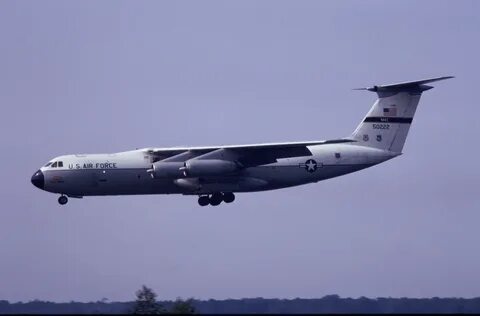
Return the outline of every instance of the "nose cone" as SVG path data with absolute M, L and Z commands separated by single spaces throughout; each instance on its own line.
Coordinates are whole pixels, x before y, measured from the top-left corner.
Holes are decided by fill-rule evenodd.
M 43 172 L 39 170 L 32 176 L 31 180 L 32 184 L 38 188 L 43 190 L 45 182 L 44 176 Z

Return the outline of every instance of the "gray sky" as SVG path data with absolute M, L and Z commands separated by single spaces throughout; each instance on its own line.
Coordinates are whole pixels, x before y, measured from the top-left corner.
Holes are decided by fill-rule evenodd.
M 2 171 L 0 225 L 0 299 L 16 300 L 89 301 L 106 297 L 112 300 L 131 300 L 142 283 L 154 288 L 162 299 L 193 296 L 199 299 L 257 297 L 320 297 L 327 294 L 378 297 L 480 296 L 479 252 L 480 224 L 478 149 L 478 101 L 480 1 L 38 1 L 0 1 L 0 126 Z M 57 205 L 57 196 L 38 190 L 30 182 L 30 177 L 43 163 L 60 154 L 114 152 L 149 146 L 206 145 L 328 139 L 349 135 L 376 99 L 373 93 L 354 91 L 350 88 L 425 78 L 452 74 L 458 78 L 438 83 L 423 95 L 402 156 L 371 169 L 310 185 L 270 192 L 239 194 L 234 204 L 199 209 L 195 197 L 157 196 L 93 197 L 71 201 L 65 208 Z

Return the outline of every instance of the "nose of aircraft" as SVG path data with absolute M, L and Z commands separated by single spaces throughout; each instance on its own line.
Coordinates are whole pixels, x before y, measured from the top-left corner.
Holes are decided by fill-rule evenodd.
M 39 171 L 35 172 L 31 179 L 32 184 L 38 188 L 41 189 L 45 188 L 44 187 L 45 182 L 44 175 L 42 172 L 43 171 L 37 170 Z

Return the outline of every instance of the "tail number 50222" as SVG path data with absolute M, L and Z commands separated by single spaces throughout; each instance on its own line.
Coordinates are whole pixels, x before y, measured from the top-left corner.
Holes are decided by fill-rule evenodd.
M 389 128 L 389 124 L 373 124 L 373 129 L 379 129 L 388 130 Z

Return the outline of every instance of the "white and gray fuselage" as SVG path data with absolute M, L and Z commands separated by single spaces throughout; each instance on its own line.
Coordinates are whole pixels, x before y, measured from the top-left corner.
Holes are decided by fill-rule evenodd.
M 311 183 L 357 171 L 385 161 L 394 157 L 398 154 L 374 148 L 358 146 L 351 144 L 332 144 L 328 145 L 309 146 L 312 156 L 279 159 L 278 162 L 247 168 L 221 176 L 207 177 L 155 178 L 149 171 L 152 167 L 154 156 L 148 154 L 149 148 L 111 154 L 89 154 L 60 156 L 52 160 L 50 165 L 40 168 L 44 178 L 44 190 L 49 192 L 62 194 L 74 197 L 102 195 L 164 194 L 211 194 L 217 192 L 247 192 L 269 190 Z M 57 162 L 57 167 L 52 167 L 53 162 Z M 58 162 L 62 162 L 62 167 L 58 167 Z

